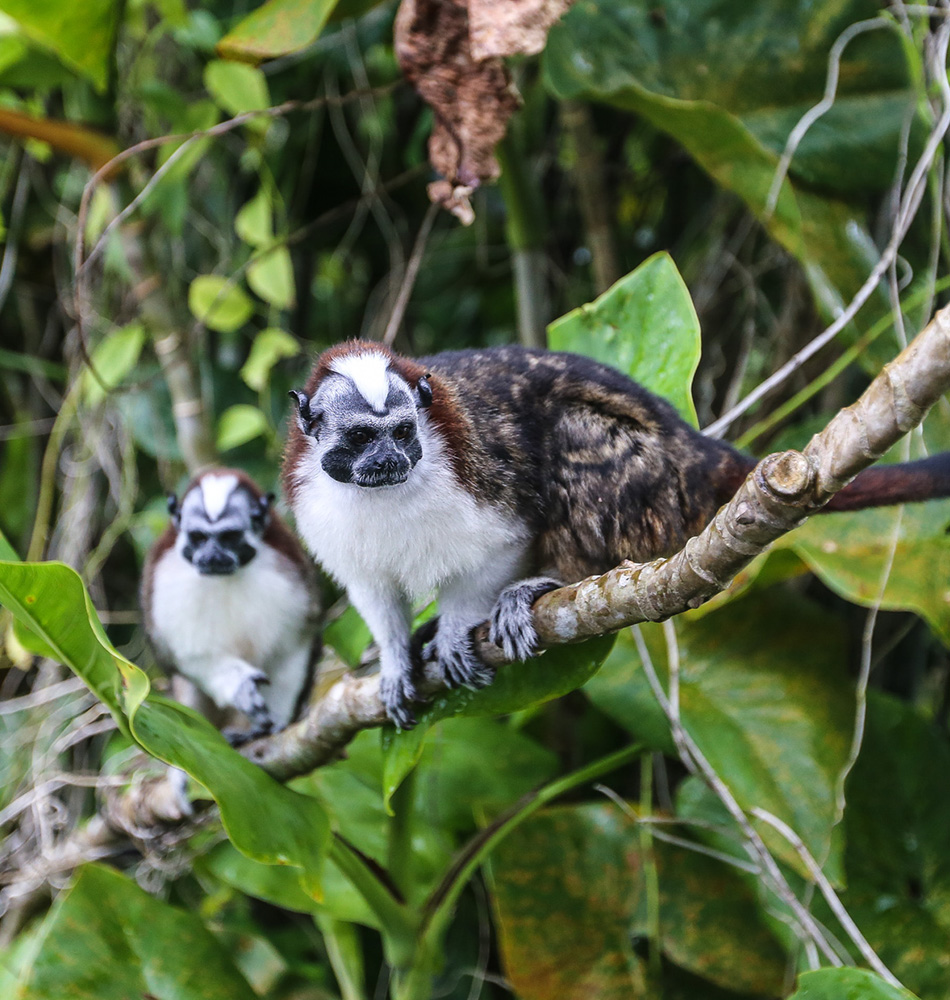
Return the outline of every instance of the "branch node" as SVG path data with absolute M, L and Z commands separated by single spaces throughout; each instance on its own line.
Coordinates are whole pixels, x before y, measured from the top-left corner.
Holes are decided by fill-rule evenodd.
M 800 451 L 791 450 L 768 457 L 762 464 L 762 483 L 771 494 L 784 502 L 800 500 L 813 488 L 816 476 L 811 463 Z

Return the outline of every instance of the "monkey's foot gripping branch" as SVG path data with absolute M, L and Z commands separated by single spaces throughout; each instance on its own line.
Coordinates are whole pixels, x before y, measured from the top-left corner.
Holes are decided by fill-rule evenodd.
M 944 308 L 893 362 L 886 366 L 856 403 L 837 414 L 801 453 L 792 451 L 764 458 L 707 527 L 671 557 L 642 564 L 624 564 L 607 573 L 545 594 L 534 606 L 534 623 L 541 645 L 549 646 L 579 641 L 648 620 L 662 620 L 699 605 L 727 587 L 736 574 L 772 542 L 823 507 L 841 489 L 922 420 L 929 408 L 950 388 L 950 308 Z M 285 779 L 333 760 L 360 729 L 382 725 L 386 720 L 377 677 L 347 677 L 336 683 L 302 720 L 276 735 L 248 745 L 243 752 L 275 776 Z M 485 623 L 476 630 L 477 652 L 485 662 L 494 666 L 506 661 L 503 652 L 488 639 L 489 625 Z M 440 681 L 427 672 L 422 691 L 433 692 Z

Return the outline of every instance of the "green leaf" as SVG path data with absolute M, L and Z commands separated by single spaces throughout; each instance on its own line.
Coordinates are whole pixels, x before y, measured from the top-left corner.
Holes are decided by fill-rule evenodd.
M 269 428 L 266 416 L 258 407 L 248 404 L 235 404 L 224 411 L 218 421 L 217 434 L 217 447 L 220 452 L 225 452 L 246 443 L 267 432 Z
M 247 280 L 250 287 L 258 296 L 270 304 L 280 309 L 287 310 L 292 309 L 296 301 L 293 268 L 290 253 L 286 246 L 276 246 L 265 251 L 248 265 Z
M 51 49 L 68 65 L 76 69 L 92 80 L 98 90 L 106 90 L 121 6 L 112 0 L 84 0 L 82 4 L 61 3 L 56 0 L 41 0 L 35 3 L 24 0 L 0 0 L 0 10 L 15 19 L 26 35 Z
M 133 322 L 112 332 L 97 344 L 91 356 L 92 365 L 101 382 L 97 380 L 93 372 L 87 369 L 83 373 L 82 393 L 87 406 L 98 406 L 105 398 L 107 392 L 119 386 L 138 361 L 145 341 L 145 328 L 141 323 Z
M 201 275 L 193 280 L 189 287 L 188 302 L 189 308 L 195 318 L 210 328 L 217 331 L 227 333 L 236 331 L 248 321 L 254 312 L 253 302 L 240 286 L 221 276 L 213 275 Z
M 237 115 L 250 111 L 263 110 L 271 105 L 266 77 L 259 69 L 245 64 L 214 60 L 206 65 L 204 72 L 204 81 L 206 89 L 218 105 L 228 114 Z
M 658 252 L 592 302 L 572 311 L 547 327 L 550 348 L 584 354 L 618 369 L 672 403 L 684 419 L 697 426 L 696 413 L 689 389 L 700 358 L 701 342 L 699 322 L 688 291 L 672 259 L 665 253 Z
M 35 944 L 39 953 L 15 996 L 24 1000 L 127 1000 L 131 997 L 202 998 L 206 1000 L 255 1000 L 256 994 L 235 966 L 226 948 L 195 915 L 151 896 L 118 872 L 100 865 L 88 865 L 81 870 L 71 888 L 58 897 Z
M 870 971 L 853 968 L 824 968 L 801 974 L 798 981 L 798 989 L 788 1000 L 915 1000 L 914 995 L 906 990 L 892 986 Z
M 240 239 L 254 247 L 267 246 L 274 238 L 272 217 L 273 211 L 271 200 L 266 189 L 262 186 L 254 196 L 242 206 L 235 217 L 235 230 Z
M 322 898 L 318 903 L 302 889 L 298 873 L 293 869 L 278 865 L 265 865 L 240 853 L 228 842 L 216 846 L 211 854 L 200 860 L 199 865 L 220 880 L 246 894 L 291 911 L 310 914 L 327 913 L 338 919 L 359 923 L 365 926 L 378 927 L 379 922 L 360 895 L 343 875 L 330 858 L 325 859 L 321 879 Z
M 831 841 L 836 814 L 835 788 L 848 753 L 854 710 L 853 695 L 847 673 L 848 654 L 845 635 L 837 618 L 784 588 L 774 587 L 762 592 L 754 591 L 705 616 L 680 615 L 675 621 L 681 664 L 680 691 L 681 715 L 685 726 L 744 808 L 763 807 L 792 825 L 815 856 L 829 861 L 826 870 L 832 878 L 840 877 L 840 858 Z M 630 634 L 623 633 L 599 674 L 584 688 L 594 703 L 640 740 L 667 753 L 673 752 L 669 727 L 651 691 Z M 660 680 L 667 687 L 667 653 L 661 627 L 641 626 Z M 764 826 L 759 830 L 779 856 L 798 869 L 802 863 L 785 842 Z
M 320 34 L 337 4 L 337 0 L 268 0 L 246 17 L 218 43 L 217 50 L 221 57 L 255 62 L 296 51 L 312 43 Z
M 398 732 L 391 727 L 384 728 L 382 737 L 385 751 L 384 789 L 387 808 L 393 793 L 419 760 L 430 729 L 436 721 L 454 716 L 494 716 L 512 713 L 562 696 L 580 687 L 600 668 L 613 644 L 614 636 L 602 636 L 577 645 L 555 647 L 526 662 L 501 666 L 491 686 L 476 691 L 460 688 L 442 692 L 416 711 L 417 724 L 414 729 Z
M 269 380 L 271 370 L 281 359 L 298 356 L 301 347 L 293 336 L 280 328 L 267 328 L 255 336 L 249 356 L 240 371 L 241 378 L 248 386 L 258 392 L 263 391 Z
M 321 864 L 329 843 L 330 831 L 326 813 L 316 801 L 284 787 L 230 747 L 219 732 L 205 718 L 183 706 L 151 693 L 147 675 L 111 647 L 79 575 L 62 563 L 0 563 L 0 600 L 31 632 L 40 651 L 72 669 L 109 708 L 121 729 L 157 758 L 182 769 L 206 787 L 220 807 L 223 824 L 237 849 L 267 864 L 291 864 L 301 869 L 306 891 L 319 895 Z M 258 808 L 270 818 L 266 825 L 258 821 Z M 256 803 L 256 811 L 248 811 L 248 802 Z
M 913 611 L 923 617 L 946 644 L 950 645 L 950 539 L 946 531 L 950 521 L 950 501 L 940 500 L 896 508 L 880 508 L 856 512 L 827 514 L 813 519 L 775 544 L 791 550 L 833 590 L 848 600 L 868 607 L 877 605 L 886 571 L 886 582 L 880 602 L 881 608 Z M 896 529 L 897 542 L 893 564 L 889 561 Z

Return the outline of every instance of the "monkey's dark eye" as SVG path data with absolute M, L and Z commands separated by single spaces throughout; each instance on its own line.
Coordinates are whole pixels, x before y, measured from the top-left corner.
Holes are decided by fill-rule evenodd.
M 349 430 L 346 435 L 349 442 L 355 446 L 361 446 L 367 444 L 375 435 L 373 431 L 369 428 L 361 427 L 357 427 Z
M 200 531 L 190 531 L 188 534 L 189 543 L 193 546 L 200 546 L 206 541 L 208 537 L 207 533 Z
M 395 427 L 392 433 L 394 440 L 401 441 L 408 439 L 411 435 L 413 430 L 413 425 L 409 422 L 404 422 Z
M 218 535 L 218 539 L 221 545 L 230 549 L 234 549 L 239 545 L 243 538 L 243 532 L 239 530 L 222 531 Z

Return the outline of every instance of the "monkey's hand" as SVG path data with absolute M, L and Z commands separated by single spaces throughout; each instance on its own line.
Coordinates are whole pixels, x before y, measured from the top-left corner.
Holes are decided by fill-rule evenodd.
M 402 731 L 415 727 L 416 721 L 411 709 L 411 704 L 420 698 L 412 678 L 411 668 L 405 668 L 397 671 L 382 670 L 380 680 L 380 697 L 390 720 Z
M 263 735 L 274 730 L 275 724 L 261 691 L 261 686 L 270 684 L 270 678 L 260 670 L 255 670 L 247 674 L 235 690 L 233 697 L 233 705 L 254 722 L 256 735 Z
M 472 636 L 472 625 L 456 623 L 444 616 L 439 621 L 438 629 L 434 639 L 423 647 L 423 659 L 436 662 L 447 685 L 451 687 L 465 686 L 474 689 L 484 687 L 491 683 L 494 675 L 492 669 L 482 662 L 475 652 Z
M 489 639 L 502 649 L 507 659 L 511 661 L 524 661 L 538 652 L 538 638 L 533 622 L 532 606 L 539 597 L 561 586 L 559 581 L 546 577 L 536 577 L 523 580 L 509 586 L 501 592 L 489 619 Z

